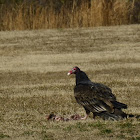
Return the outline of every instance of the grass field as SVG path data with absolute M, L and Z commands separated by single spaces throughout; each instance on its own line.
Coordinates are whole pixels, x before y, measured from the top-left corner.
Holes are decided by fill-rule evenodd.
M 80 121 L 58 122 L 48 122 L 46 119 L 46 115 L 52 112 L 58 115 L 66 117 L 77 113 L 81 115 L 85 113 L 82 107 L 77 104 L 73 96 L 73 89 L 75 82 L 75 76 L 67 76 L 67 72 L 74 66 L 78 66 L 87 73 L 90 79 L 96 82 L 100 82 L 109 86 L 117 97 L 118 100 L 128 105 L 128 109 L 124 112 L 132 114 L 140 114 L 140 34 L 140 25 L 128 25 L 126 26 L 102 27 L 92 28 L 43 30 L 25 31 L 10 31 L 0 32 L 0 139 L 4 139 L 23 140 L 27 139 L 32 140 L 96 140 L 140 140 L 140 120 L 135 118 L 119 121 L 104 121 L 100 119 L 93 120 L 91 115 L 87 120 Z

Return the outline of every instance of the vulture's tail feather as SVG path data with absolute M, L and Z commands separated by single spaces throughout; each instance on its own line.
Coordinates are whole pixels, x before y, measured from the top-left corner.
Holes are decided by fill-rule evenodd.
M 112 105 L 113 104 L 115 108 L 121 109 L 124 108 L 122 109 L 127 109 L 127 105 L 116 101 L 112 101 Z
M 140 119 L 140 115 L 136 115 L 135 113 L 135 115 L 131 114 L 127 114 L 127 118 L 133 118 Z
M 123 118 L 127 118 L 127 114 L 125 113 L 120 109 L 116 109 L 118 108 L 114 109 L 114 114 L 118 116 L 121 116 Z
M 121 116 L 110 113 L 106 112 L 102 112 L 97 115 L 100 116 L 102 119 L 107 120 L 111 120 L 115 121 L 116 119 L 116 121 L 121 120 L 124 118 Z
M 115 112 L 113 113 L 105 112 L 97 113 L 96 115 L 100 117 L 105 120 L 111 120 L 115 121 L 116 119 L 116 121 L 121 120 L 127 118 L 133 118 L 140 119 L 140 115 L 127 114 L 120 110 L 115 110 Z

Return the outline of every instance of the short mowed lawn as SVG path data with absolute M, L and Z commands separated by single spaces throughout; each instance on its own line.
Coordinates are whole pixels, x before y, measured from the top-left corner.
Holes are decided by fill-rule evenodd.
M 67 76 L 67 72 L 74 66 L 77 66 L 87 73 L 90 79 L 94 82 L 102 83 L 110 87 L 116 96 L 118 101 L 122 102 L 128 105 L 128 109 L 124 110 L 127 114 L 135 114 L 140 115 L 140 25 L 128 25 L 126 26 L 119 26 L 88 28 L 62 29 L 43 30 L 23 31 L 1 31 L 0 34 L 0 139 L 4 139 L 23 140 L 27 139 L 32 140 L 98 140 L 140 140 L 140 119 L 134 118 L 130 118 L 118 121 L 105 121 L 99 118 L 94 120 L 91 115 L 87 120 L 83 120 L 63 122 L 47 121 L 46 115 L 53 113 L 59 116 L 68 117 L 74 114 L 78 114 L 84 116 L 85 112 L 83 108 L 78 105 L 75 100 L 73 94 L 73 88 L 75 84 L 75 75 Z

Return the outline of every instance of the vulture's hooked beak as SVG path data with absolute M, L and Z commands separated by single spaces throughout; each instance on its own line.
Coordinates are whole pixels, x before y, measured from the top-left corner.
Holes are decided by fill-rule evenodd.
M 68 76 L 72 74 L 72 71 L 69 71 L 67 74 Z
M 70 73 L 70 72 L 68 72 L 67 74 L 69 77 Z

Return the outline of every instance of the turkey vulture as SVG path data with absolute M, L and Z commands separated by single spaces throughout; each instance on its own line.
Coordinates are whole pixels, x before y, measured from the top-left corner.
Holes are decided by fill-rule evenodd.
M 76 84 L 74 88 L 74 95 L 77 102 L 79 104 L 83 106 L 86 112 L 86 116 L 81 119 L 86 119 L 90 113 L 91 111 L 93 114 L 93 118 L 95 118 L 95 116 L 99 116 L 105 120 L 119 120 L 127 117 L 127 113 L 126 115 L 122 110 L 127 108 L 127 105 L 119 102 L 117 101 L 115 96 L 112 92 L 110 88 L 100 83 L 95 83 L 91 81 L 88 77 L 85 72 L 81 71 L 77 66 L 73 68 L 72 69 L 72 70 L 68 72 L 68 75 L 75 74 L 76 78 Z

